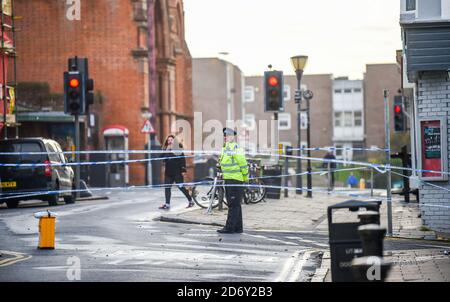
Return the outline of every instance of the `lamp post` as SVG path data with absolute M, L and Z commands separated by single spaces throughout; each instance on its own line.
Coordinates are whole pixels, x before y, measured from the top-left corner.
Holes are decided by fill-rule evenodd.
M 302 173 L 301 158 L 300 159 L 301 153 L 301 94 L 301 80 L 303 73 L 303 71 L 306 65 L 308 58 L 307 56 L 295 56 L 291 58 L 291 62 L 295 71 L 297 80 L 297 91 L 299 91 L 300 98 L 295 100 L 297 104 L 297 127 L 298 131 L 297 136 L 297 145 L 298 151 L 297 151 L 296 174 L 297 174 L 296 181 L 297 190 L 296 188 L 296 194 L 302 194 L 302 177 L 300 174 Z
M 303 96 L 307 102 L 307 144 L 308 148 L 307 155 L 308 159 L 307 160 L 307 187 L 308 191 L 307 192 L 307 196 L 308 198 L 312 198 L 312 176 L 311 171 L 312 173 L 311 164 L 311 145 L 310 124 L 311 126 L 310 119 L 310 101 L 313 97 L 313 94 L 311 90 L 306 90 L 303 94 Z

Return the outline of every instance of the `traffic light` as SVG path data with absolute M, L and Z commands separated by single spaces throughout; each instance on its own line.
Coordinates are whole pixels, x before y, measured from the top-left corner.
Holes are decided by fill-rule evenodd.
M 75 57 L 73 58 L 69 58 L 68 62 L 68 66 L 69 70 L 76 70 L 83 74 L 83 82 L 82 86 L 84 87 L 84 98 L 83 103 L 85 107 L 83 110 L 84 114 L 89 112 L 89 106 L 94 104 L 94 92 L 93 94 L 94 86 L 94 80 L 89 77 L 88 58 L 81 58 Z
M 401 96 L 395 96 L 394 99 L 394 108 L 393 106 L 394 114 L 394 130 L 397 132 L 404 132 L 406 127 L 406 124 L 405 115 L 403 111 L 403 97 Z
M 64 73 L 64 104 L 65 113 L 75 115 L 81 115 L 85 113 L 85 103 L 84 105 L 85 98 L 85 94 L 83 74 L 79 71 L 69 71 Z
M 281 111 L 283 107 L 284 93 L 283 72 L 279 71 L 267 71 L 264 73 L 265 101 L 265 111 L 272 111 L 276 112 Z

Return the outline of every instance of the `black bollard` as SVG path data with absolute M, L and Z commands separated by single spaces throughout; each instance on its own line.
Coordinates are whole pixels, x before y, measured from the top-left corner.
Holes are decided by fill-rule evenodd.
M 366 211 L 358 214 L 358 218 L 360 219 L 361 223 L 361 225 L 371 224 L 375 224 L 379 225 L 380 223 L 380 216 L 379 212 L 373 211 Z
M 358 227 L 358 232 L 362 241 L 363 251 L 363 257 L 353 259 L 352 264 L 352 269 L 354 280 L 358 282 L 383 282 L 387 276 L 391 266 L 391 264 L 383 259 L 383 240 L 387 230 L 376 224 L 367 224 Z M 370 214 L 361 216 L 366 220 L 375 219 L 376 215 Z
M 383 257 L 383 240 L 387 230 L 378 225 L 374 224 L 361 225 L 363 226 L 358 227 L 358 232 L 360 236 L 362 241 L 363 251 L 363 256 L 376 256 Z

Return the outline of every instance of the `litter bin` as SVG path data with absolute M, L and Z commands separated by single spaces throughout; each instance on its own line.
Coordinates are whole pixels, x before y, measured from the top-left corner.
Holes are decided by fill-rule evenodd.
M 266 198 L 271 199 L 280 199 L 281 195 L 281 181 L 282 179 L 281 174 L 282 170 L 281 165 L 276 165 L 272 166 L 263 166 L 263 176 L 262 180 L 266 186 L 268 186 L 266 189 Z M 273 177 L 267 177 L 269 176 L 275 176 Z
M 51 212 L 47 210 L 47 211 L 35 213 L 34 217 L 39 219 L 39 242 L 38 249 L 55 249 L 55 219 L 58 214 Z
M 358 231 L 358 227 L 363 224 L 359 220 L 356 222 L 347 222 L 339 223 L 333 222 L 333 213 L 338 210 L 343 210 L 345 209 L 352 212 L 356 212 L 364 208 L 368 211 L 374 211 L 379 212 L 381 201 L 377 200 L 368 202 L 355 200 L 350 200 L 327 207 L 328 208 L 328 215 L 329 237 L 331 264 L 331 274 L 333 282 L 349 282 L 353 281 L 353 276 L 351 268 L 352 261 L 354 258 L 363 256 L 362 243 Z

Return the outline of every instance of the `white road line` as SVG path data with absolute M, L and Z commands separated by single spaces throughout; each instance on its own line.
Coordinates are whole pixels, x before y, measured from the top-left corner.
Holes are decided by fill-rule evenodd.
M 12 258 L 5 259 L 0 261 L 0 267 L 3 267 L 11 265 L 21 261 L 24 261 L 29 259 L 33 257 L 32 256 L 21 253 L 8 251 L 0 251 L 1 254 L 10 255 L 15 256 Z
M 310 258 L 313 251 L 308 251 L 304 253 L 302 258 L 300 262 L 296 265 L 295 266 L 293 271 L 292 272 L 290 278 L 286 281 L 291 282 L 297 282 L 300 277 L 300 275 L 307 260 Z
M 296 260 L 300 257 L 300 254 L 304 251 L 297 251 L 286 261 L 281 272 L 275 280 L 275 282 L 285 282 L 288 277 L 288 276 L 292 269 L 293 265 L 295 265 Z
M 280 242 L 287 245 L 293 245 L 297 246 L 298 244 L 282 240 L 273 238 L 270 238 L 262 235 L 258 235 L 246 234 L 247 236 L 252 237 L 258 238 L 261 239 L 261 238 L 270 241 Z

